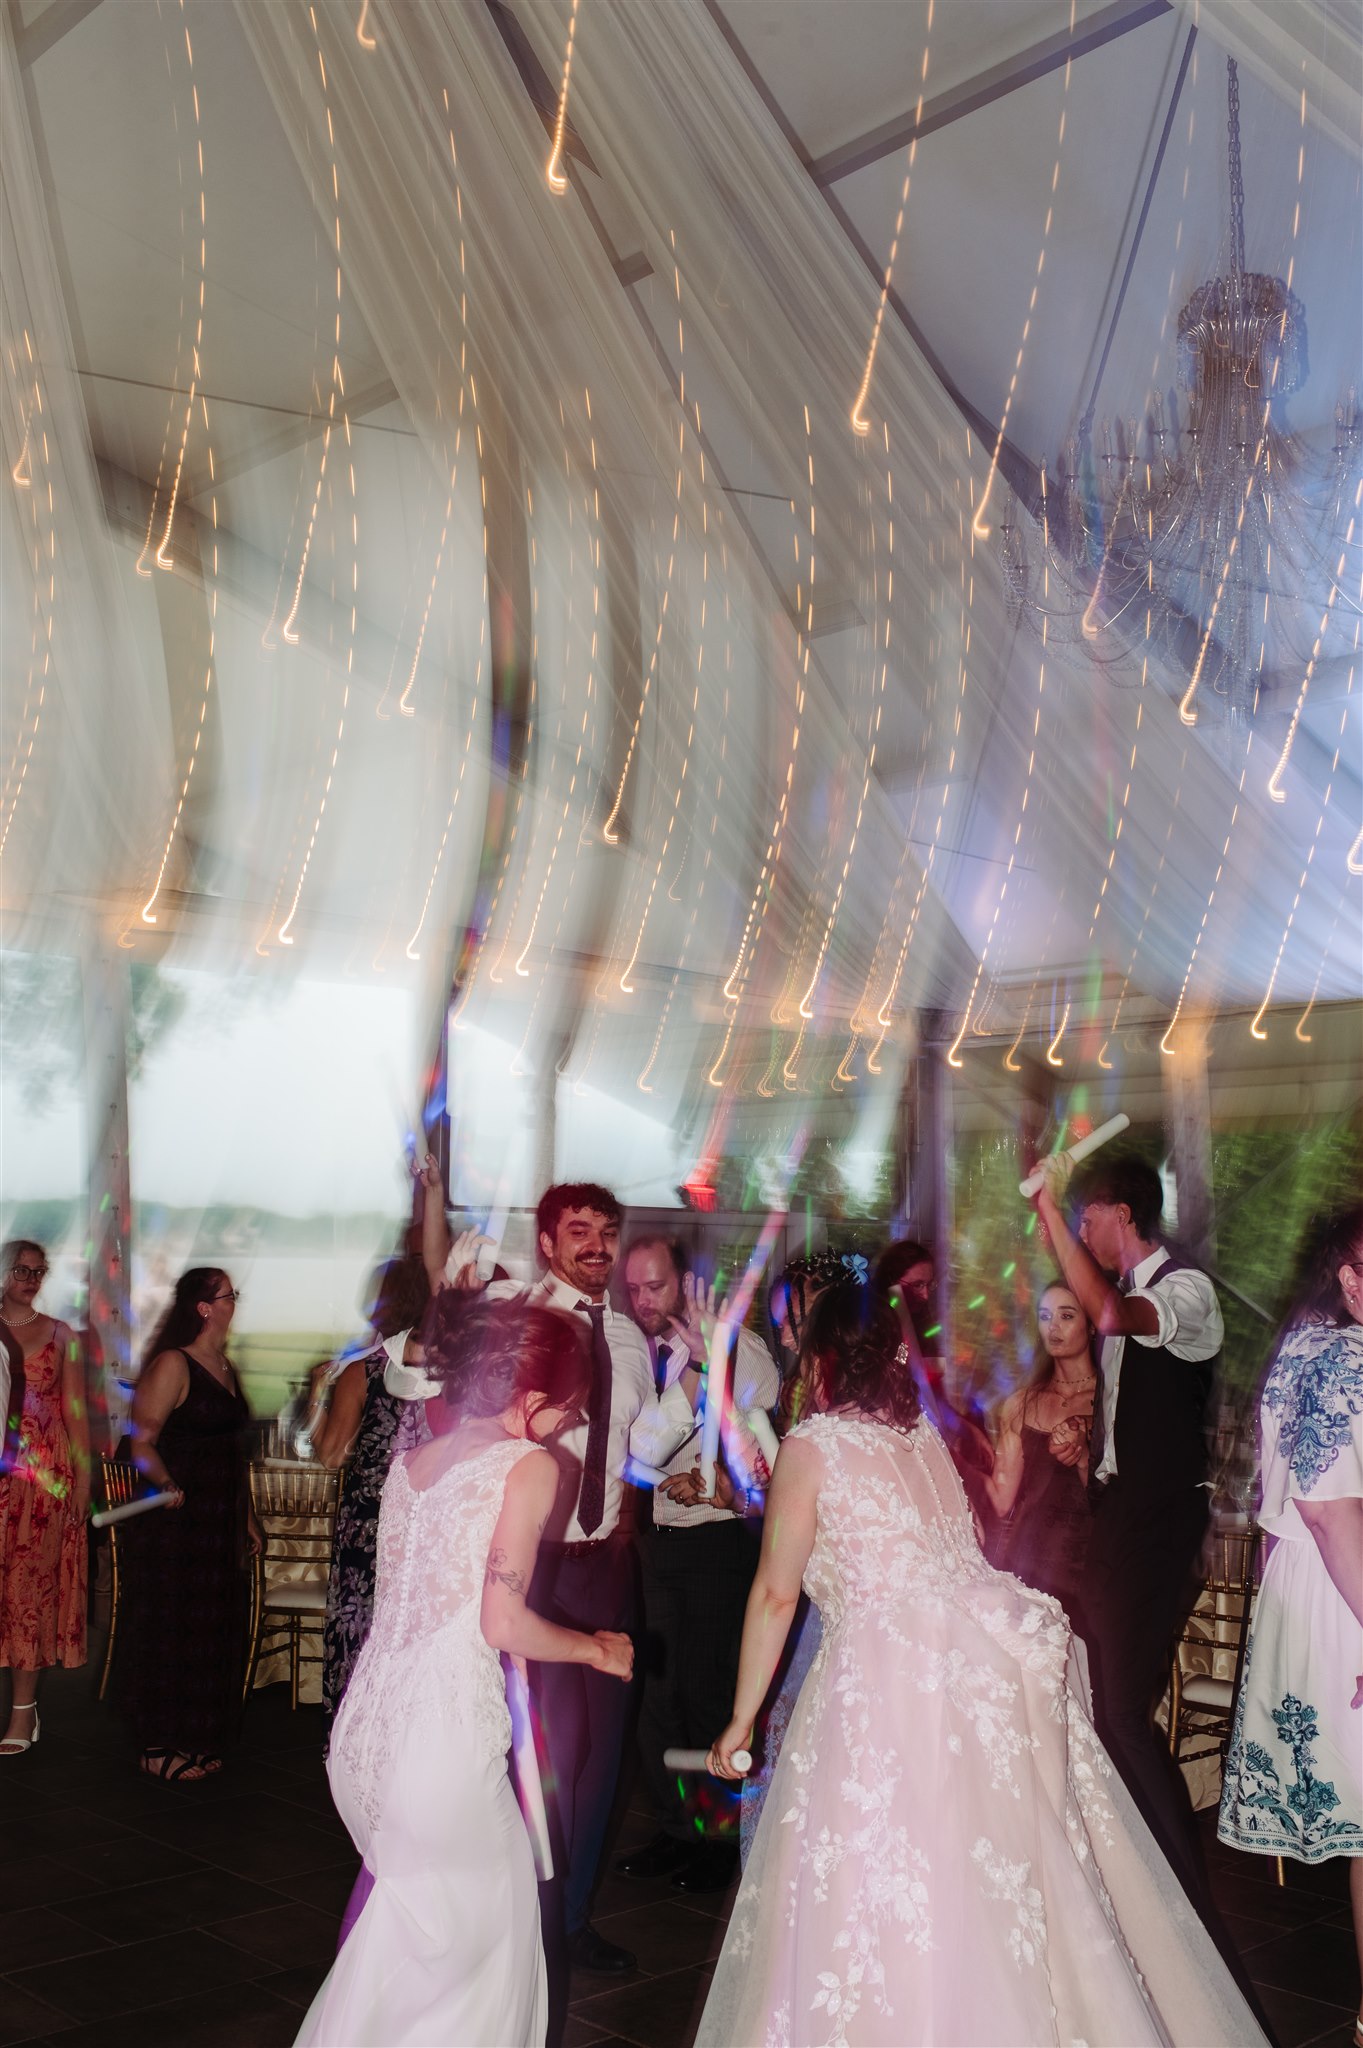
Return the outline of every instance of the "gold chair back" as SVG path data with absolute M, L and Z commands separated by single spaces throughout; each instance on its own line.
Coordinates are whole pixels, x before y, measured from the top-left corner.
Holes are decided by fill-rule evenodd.
M 121 1594 L 121 1566 L 119 1524 L 111 1524 L 107 1529 L 110 1563 L 110 1605 L 108 1637 L 96 1694 L 97 1699 L 104 1699 L 108 1688 L 113 1663 Z M 103 1507 L 107 1510 L 127 1504 L 136 1496 L 142 1477 L 132 1462 L 122 1462 L 102 1453 L 98 1459 L 99 1479 Z
M 250 1649 L 245 1690 L 250 1697 L 266 1637 L 283 1636 L 288 1647 L 292 1707 L 298 1706 L 302 1664 L 321 1662 L 321 1650 L 306 1654 L 301 1646 L 304 1635 L 319 1636 L 324 1626 L 326 1589 L 339 1489 L 339 1474 L 317 1465 L 267 1459 L 254 1461 L 249 1469 L 252 1506 L 264 1538 L 264 1549 L 255 1561 Z
M 1176 1645 L 1171 1672 L 1169 1738 L 1171 1753 L 1180 1764 L 1206 1757 L 1224 1756 L 1230 1739 L 1235 1703 L 1241 1680 L 1257 1578 L 1260 1532 L 1248 1518 L 1238 1517 L 1213 1524 L 1203 1554 L 1203 1583 Z

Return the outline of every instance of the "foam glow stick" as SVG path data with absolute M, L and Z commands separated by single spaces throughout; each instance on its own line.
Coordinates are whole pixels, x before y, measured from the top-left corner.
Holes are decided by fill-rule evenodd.
M 666 1471 L 631 1456 L 627 1459 L 624 1476 L 630 1483 L 640 1486 L 658 1487 L 670 1476 Z
M 744 1322 L 759 1281 L 765 1271 L 788 1213 L 782 1196 L 782 1206 L 771 1210 L 752 1252 L 740 1286 L 731 1302 L 726 1302 L 724 1316 L 714 1331 L 702 1438 L 701 1465 L 702 1481 L 707 1494 L 713 1496 L 721 1426 L 728 1391 L 730 1331 Z M 808 1126 L 804 1126 L 792 1138 L 785 1164 L 785 1189 L 788 1194 L 808 1141 Z
M 669 1770 L 683 1772 L 698 1772 L 707 1769 L 708 1751 L 698 1749 L 668 1748 L 663 1752 L 663 1764 Z M 746 1750 L 740 1749 L 733 1752 L 731 1760 L 736 1770 L 745 1775 L 750 1771 L 752 1763 L 751 1753 Z
M 530 1840 L 537 1878 L 545 1882 L 553 1877 L 554 1870 L 546 1808 L 539 1770 L 532 1704 L 527 1683 L 518 1666 L 509 1660 L 506 1666 L 506 1696 L 512 1723 L 512 1745 L 522 1813 Z
M 730 1334 L 743 1323 L 786 1216 L 785 1210 L 770 1213 L 750 1257 L 741 1283 L 733 1299 L 725 1303 L 723 1318 L 716 1324 L 709 1348 L 710 1363 L 707 1378 L 705 1411 L 701 1442 L 701 1474 L 705 1493 L 713 1497 L 722 1417 L 728 1394 Z
M 1129 1127 L 1130 1119 L 1123 1113 L 1118 1113 L 1085 1137 L 1066 1147 L 1063 1154 L 1053 1155 L 1068 1157 L 1072 1165 L 1077 1165 L 1110 1140 Z M 1044 1183 L 1045 1174 L 1044 1167 L 1036 1170 L 1019 1184 L 1021 1194 L 1029 1199 L 1038 1193 Z
M 780 1445 L 774 1428 L 766 1411 L 759 1408 L 745 1410 L 745 1420 L 766 1462 L 769 1472 L 773 1469 Z
M 93 1527 L 100 1528 L 119 1523 L 147 1512 L 167 1505 L 177 1498 L 175 1490 L 167 1490 L 92 1514 L 90 1518 Z

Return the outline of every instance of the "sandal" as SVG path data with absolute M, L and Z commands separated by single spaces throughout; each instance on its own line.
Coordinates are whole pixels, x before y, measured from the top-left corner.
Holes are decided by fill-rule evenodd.
M 150 1747 L 143 1751 L 140 1763 L 142 1773 L 165 1783 L 186 1782 L 199 1782 L 205 1775 L 204 1767 L 193 1754 L 177 1752 L 165 1747 Z
M 204 1753 L 199 1753 L 194 1757 L 194 1761 L 206 1776 L 217 1774 L 223 1770 L 223 1760 L 221 1756 Z
M 34 1718 L 32 1735 L 27 1738 L 19 1736 L 6 1736 L 0 1740 L 0 1758 L 7 1758 L 24 1754 L 39 1741 L 40 1729 L 36 1702 L 17 1705 L 12 1708 L 12 1713 L 33 1712 Z

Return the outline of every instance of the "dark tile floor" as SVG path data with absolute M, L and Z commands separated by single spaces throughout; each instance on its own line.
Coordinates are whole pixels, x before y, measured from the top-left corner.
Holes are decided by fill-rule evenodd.
M 221 1778 L 189 1788 L 166 1787 L 138 1778 L 114 1712 L 93 1702 L 90 1670 L 47 1676 L 42 1695 L 43 1738 L 31 1755 L 0 1764 L 0 2045 L 37 2042 L 84 2048 L 286 2048 L 330 1960 L 357 1859 L 331 1806 L 321 1763 L 319 1710 L 290 1711 L 283 1685 L 255 1695 L 241 1752 Z M 1272 1863 L 1220 1849 L 1206 1828 L 1214 1888 L 1284 2048 L 1345 2048 L 1358 1990 L 1344 1864 L 1290 1868 L 1286 1890 L 1276 1887 Z M 688 2048 L 723 1934 L 728 1898 L 682 1900 L 666 1880 L 642 1884 L 610 1875 L 599 1896 L 595 1923 L 638 1955 L 639 1971 L 620 1983 L 582 1975 L 574 1984 L 567 2048 Z M 627 1808 L 616 1849 L 647 1837 L 649 1822 Z

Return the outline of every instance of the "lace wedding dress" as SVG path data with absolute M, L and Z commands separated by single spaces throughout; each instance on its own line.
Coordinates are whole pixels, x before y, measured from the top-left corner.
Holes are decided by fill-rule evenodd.
M 696 2048 L 811 2048 L 816 2044 L 897 2047 L 1142 2048 L 1145 2043 L 1247 2048 L 1264 2038 L 1094 1735 L 1060 1605 L 989 1566 L 980 1552 L 963 1488 L 938 1434 L 924 1421 L 907 1435 L 862 1420 L 824 1414 L 792 1432 L 817 1448 L 822 1466 L 816 1537 L 804 1585 L 823 1616 L 823 1643 L 793 1713 L 697 2037 Z
M 333 1799 L 373 1875 L 374 1887 L 304 2021 L 298 2042 L 312 2048 L 397 2048 L 397 2044 L 439 2044 L 439 2048 L 542 2048 L 548 2016 L 537 1887 L 529 1840 L 506 1770 L 511 1731 L 500 1661 L 481 1634 L 479 1616 L 488 1553 L 508 1474 L 536 1446 L 517 1440 L 497 1444 L 448 1469 L 422 1492 L 412 1488 L 405 1458 L 394 1463 L 384 1490 L 378 1532 L 378 1584 L 374 1623 L 335 1720 L 328 1765 Z

